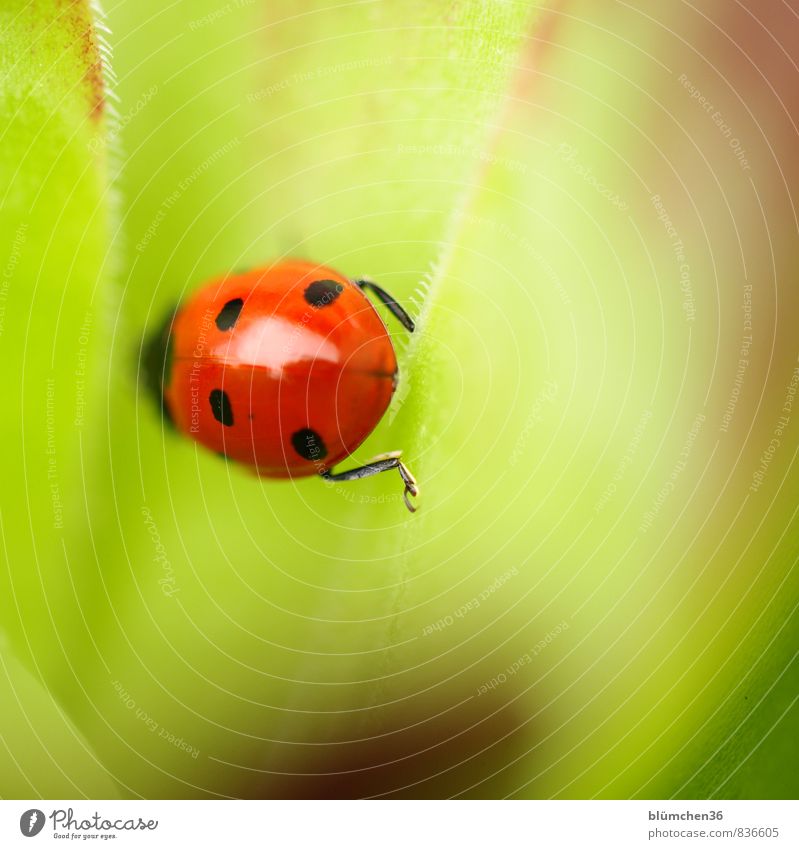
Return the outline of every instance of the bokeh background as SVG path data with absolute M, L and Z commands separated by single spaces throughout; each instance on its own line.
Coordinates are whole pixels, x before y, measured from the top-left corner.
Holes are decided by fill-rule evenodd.
M 0 352 L 4 375 L 0 509 L 0 794 L 6 797 L 792 797 L 799 792 L 797 452 L 799 444 L 798 230 L 799 6 L 794 2 L 564 0 L 560 2 L 252 0 L 19 2 L 2 8 L 0 167 Z M 420 513 L 406 514 L 393 475 L 341 487 L 258 480 L 167 431 L 140 385 L 141 342 L 174 303 L 209 277 L 284 256 L 301 256 L 376 279 L 411 306 L 421 330 L 410 344 L 398 333 L 403 385 L 387 417 L 356 458 L 400 447 L 424 488 Z

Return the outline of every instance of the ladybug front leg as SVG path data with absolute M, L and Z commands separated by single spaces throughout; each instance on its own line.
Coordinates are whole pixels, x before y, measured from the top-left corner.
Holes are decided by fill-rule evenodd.
M 400 461 L 402 451 L 394 451 L 376 456 L 370 461 L 362 466 L 342 472 L 325 471 L 320 474 L 324 479 L 333 482 L 341 482 L 355 480 L 368 477 L 396 468 L 399 472 L 405 486 L 403 494 L 403 499 L 407 508 L 411 512 L 416 512 L 416 508 L 410 500 L 409 496 L 418 497 L 419 493 L 418 485 L 414 477 L 405 464 Z
M 403 307 L 387 292 L 369 279 L 364 278 L 354 281 L 362 290 L 370 290 L 389 310 L 409 332 L 413 332 L 416 328 L 413 320 Z

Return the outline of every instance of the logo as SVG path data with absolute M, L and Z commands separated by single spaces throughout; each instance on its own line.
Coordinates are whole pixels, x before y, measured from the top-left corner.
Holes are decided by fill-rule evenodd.
M 105 839 L 117 836 L 113 832 L 156 830 L 159 824 L 158 820 L 145 820 L 140 817 L 120 818 L 113 820 L 102 817 L 98 811 L 83 819 L 76 819 L 74 809 L 55 809 L 46 817 L 43 811 L 34 808 L 26 811 L 20 816 L 20 832 L 27 837 L 33 837 L 41 832 L 47 819 L 51 819 L 54 838 L 95 838 L 99 836 Z M 104 832 L 112 832 L 111 834 L 101 834 Z M 80 832 L 89 832 L 81 835 Z
M 20 829 L 22 834 L 28 837 L 37 836 L 44 826 L 45 822 L 45 815 L 40 809 L 31 809 L 24 812 L 20 818 Z

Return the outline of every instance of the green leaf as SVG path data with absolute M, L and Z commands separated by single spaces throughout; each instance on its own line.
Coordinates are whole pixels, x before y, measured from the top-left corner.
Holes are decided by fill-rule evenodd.
M 88 670 L 82 665 L 92 643 L 83 621 L 102 588 L 85 505 L 86 490 L 93 484 L 81 453 L 103 433 L 104 396 L 98 367 L 107 360 L 109 333 L 105 321 L 110 299 L 106 286 L 114 260 L 109 248 L 110 224 L 106 130 L 109 125 L 107 48 L 87 3 L 47 3 L 11 4 L 0 13 L 4 47 L 0 83 L 0 234 L 0 353 L 4 366 L 4 414 L 0 423 L 0 441 L 3 447 L 3 484 L 0 500 L 1 553 L 0 598 L 3 631 L 11 647 L 40 680 L 33 682 L 14 661 L 8 660 L 3 732 L 8 757 L 19 760 L 17 769 L 2 770 L 7 783 L 2 794 L 66 796 L 109 792 L 109 783 L 83 743 L 70 728 L 64 712 L 82 698 Z M 23 750 L 33 734 L 39 741 L 25 757 Z M 70 732 L 61 744 L 55 738 Z M 54 772 L 52 758 L 61 761 Z
M 117 797 L 119 790 L 99 759 L 47 689 L 3 646 L 0 656 L 0 702 L 4 705 L 0 751 L 0 794 L 5 798 L 77 798 L 100 799 Z
M 92 430 L 103 401 L 96 385 L 96 366 L 107 338 L 103 326 L 103 269 L 108 267 L 108 205 L 104 135 L 106 106 L 100 49 L 87 4 L 45 4 L 4 11 L 0 19 L 5 45 L 0 108 L 4 117 L 0 162 L 0 217 L 2 277 L 0 311 L 0 348 L 5 366 L 5 411 L 0 426 L 4 455 L 4 486 L 0 502 L 6 569 L 3 574 L 4 623 L 19 648 L 27 647 L 47 670 L 48 680 L 72 676 L 65 664 L 74 635 L 64 624 L 76 613 L 73 582 L 95 567 L 89 560 L 91 548 L 84 508 L 84 475 L 80 461 L 80 444 Z
M 792 161 L 793 127 L 773 102 L 755 114 L 727 89 L 746 90 L 750 78 L 704 31 L 701 51 L 676 54 L 672 37 L 684 20 L 671 6 L 656 21 L 631 8 L 581 2 L 548 20 L 550 46 L 531 54 L 481 188 L 464 211 L 433 283 L 428 322 L 414 357 L 412 389 L 402 410 L 427 497 L 423 516 L 409 526 L 404 591 L 398 602 L 395 643 L 405 643 L 389 669 L 413 671 L 413 692 L 442 687 L 472 724 L 448 759 L 446 743 L 438 744 L 439 772 L 419 764 L 420 784 L 404 786 L 402 793 L 626 798 L 784 796 L 797 784 L 784 753 L 796 735 L 796 509 L 794 400 L 799 371 L 789 312 L 797 305 L 796 288 L 773 270 L 796 266 L 797 243 L 780 224 L 790 207 L 780 189 L 779 164 Z M 697 83 L 735 131 L 728 134 L 683 84 L 680 74 Z M 716 49 L 723 74 L 709 77 L 704 56 Z M 728 25 L 746 30 L 745 14 L 730 10 Z M 770 84 L 780 86 L 787 69 L 770 67 Z M 773 122 L 783 130 L 765 135 L 759 122 Z M 455 708 L 447 715 L 450 728 L 461 727 Z M 766 771 L 767 752 L 784 751 Z M 740 159 L 744 137 L 750 163 Z
M 257 480 L 165 431 L 146 397 L 135 398 L 130 382 L 144 333 L 162 320 L 164 309 L 211 275 L 285 255 L 305 255 L 354 275 L 369 272 L 406 301 L 429 270 L 462 197 L 485 167 L 481 153 L 508 84 L 534 4 L 473 2 L 431 7 L 415 3 L 345 7 L 318 3 L 296 15 L 292 4 L 236 5 L 224 10 L 211 2 L 178 7 L 118 6 L 111 19 L 120 37 L 115 60 L 120 71 L 124 141 L 128 154 L 119 182 L 127 191 L 123 218 L 127 254 L 123 309 L 126 319 L 114 344 L 110 454 L 100 445 L 96 462 L 112 476 L 117 516 L 95 532 L 110 597 L 92 615 L 105 625 L 102 654 L 113 674 L 91 680 L 91 702 L 109 722 L 91 729 L 92 740 L 139 793 L 249 795 L 302 792 L 274 773 L 293 769 L 301 746 L 326 760 L 333 752 L 321 744 L 360 735 L 372 721 L 364 707 L 379 700 L 402 565 L 392 557 L 373 561 L 387 539 L 400 546 L 408 519 L 396 479 L 330 490 L 316 480 L 287 483 Z M 400 446 L 408 430 L 381 426 L 358 457 Z M 88 495 L 91 514 L 107 509 L 102 492 Z
M 118 3 L 111 15 L 121 82 L 118 124 L 98 120 L 95 53 L 84 54 L 87 8 L 6 13 L 4 28 L 13 47 L 2 78 L 8 103 L 3 167 L 7 281 L 3 333 L 12 413 L 2 423 L 10 484 L 0 504 L 7 574 L 5 618 L 13 646 L 54 694 L 127 796 L 354 796 L 685 797 L 790 794 L 794 773 L 762 766 L 795 739 L 796 441 L 791 390 L 799 373 L 790 317 L 799 305 L 789 271 L 796 267 L 795 214 L 782 167 L 794 174 L 795 129 L 785 113 L 792 70 L 769 48 L 763 90 L 748 99 L 750 72 L 701 27 L 694 52 L 682 40 L 687 12 L 676 5 L 644 17 L 636 8 L 577 0 L 539 14 L 536 2 L 297 4 L 200 1 L 190 4 Z M 419 513 L 405 513 L 398 479 L 385 475 L 350 486 L 259 480 L 169 432 L 139 384 L 142 342 L 172 305 L 212 275 L 297 254 L 378 280 L 415 311 L 420 330 L 410 339 L 397 330 L 402 384 L 389 415 L 354 459 L 399 447 L 422 485 Z M 121 209 L 109 246 L 105 150 L 119 142 Z M 47 451 L 54 432 L 64 528 L 51 528 L 55 517 Z M 90 370 L 81 425 L 75 369 L 84 356 Z M 745 11 L 720 12 L 732 32 L 752 27 Z M 117 270 L 120 298 L 105 310 L 100 294 Z M 12 774 L 7 792 L 30 793 L 29 780 Z M 696 86 L 723 118 L 721 125 L 694 97 Z M 741 354 L 751 306 L 754 341 Z M 68 778 L 95 781 L 90 765 Z M 50 49 L 50 63 L 24 46 Z M 724 71 L 709 76 L 707 55 Z

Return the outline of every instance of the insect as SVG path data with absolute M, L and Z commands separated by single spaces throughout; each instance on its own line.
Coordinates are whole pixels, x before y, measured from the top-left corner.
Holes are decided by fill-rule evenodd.
M 366 293 L 374 295 L 409 333 L 414 331 L 414 323 L 406 311 L 384 290 L 368 279 L 351 280 L 328 267 L 295 259 L 209 281 L 168 317 L 162 329 L 149 341 L 144 360 L 144 371 L 166 417 L 178 431 L 228 459 L 250 466 L 258 475 L 273 478 L 291 478 L 316 474 L 330 482 L 353 481 L 397 468 L 404 486 L 403 500 L 412 513 L 420 487 L 396 450 L 381 455 L 362 466 L 342 471 L 332 470 L 365 440 L 384 415 L 398 382 L 397 356 L 386 327 Z

